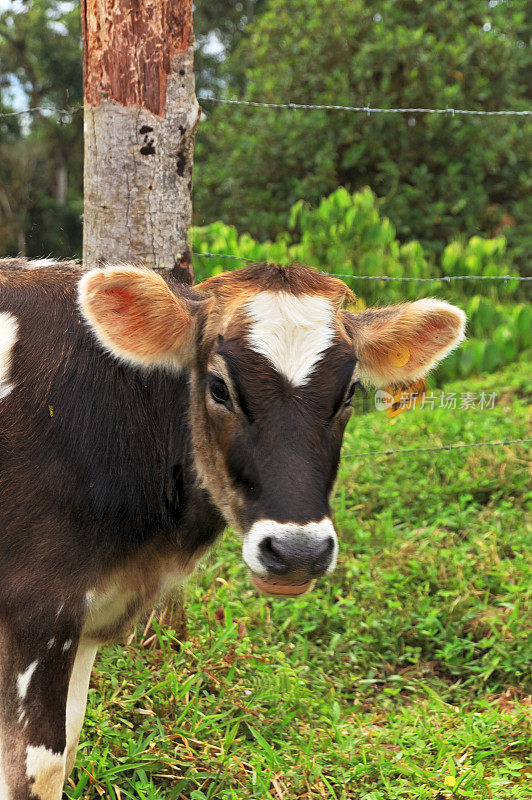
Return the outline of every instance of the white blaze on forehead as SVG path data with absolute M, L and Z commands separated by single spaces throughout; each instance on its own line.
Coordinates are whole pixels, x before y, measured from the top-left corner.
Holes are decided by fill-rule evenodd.
M 56 800 L 62 796 L 62 788 L 65 776 L 65 753 L 57 753 L 43 746 L 36 747 L 28 746 L 26 750 L 26 773 L 28 780 L 32 781 L 31 788 L 32 796 L 36 795 L 39 800 Z
M 33 675 L 38 664 L 38 660 L 35 660 L 30 664 L 24 672 L 20 673 L 17 677 L 17 687 L 19 699 L 21 700 L 25 699 L 28 690 L 29 684 Z
M 12 362 L 12 351 L 17 339 L 18 329 L 18 321 L 14 316 L 6 312 L 0 312 L 0 400 L 6 397 L 14 387 L 9 381 Z
M 44 258 L 40 259 L 34 259 L 27 262 L 25 266 L 29 269 L 33 269 L 51 266 L 57 264 L 56 260 L 52 258 Z
M 251 321 L 251 325 L 247 335 L 247 340 L 252 349 L 265 356 L 276 369 L 296 386 L 304 385 L 323 354 L 331 344 L 334 337 L 333 310 L 331 302 L 323 297 L 312 295 L 296 296 L 286 292 L 263 291 L 244 304 Z

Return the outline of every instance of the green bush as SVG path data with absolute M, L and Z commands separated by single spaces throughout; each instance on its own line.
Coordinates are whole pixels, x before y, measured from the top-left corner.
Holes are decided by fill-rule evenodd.
M 452 237 L 491 236 L 503 229 L 513 253 L 523 265 L 528 255 L 531 227 L 530 125 L 526 118 L 399 114 L 356 114 L 338 111 L 274 109 L 212 105 L 206 101 L 206 111 L 212 113 L 199 130 L 196 164 L 195 201 L 196 220 L 223 220 L 262 238 L 273 238 L 286 227 L 290 209 L 300 197 L 314 204 L 340 185 L 354 191 L 368 184 L 384 201 L 384 210 L 396 226 L 399 242 L 418 238 L 426 251 L 439 255 Z M 257 101 L 417 108 L 422 107 L 490 110 L 525 109 L 529 106 L 530 26 L 525 0 L 489 3 L 485 0 L 438 0 L 408 3 L 384 0 L 377 4 L 355 0 L 269 0 L 226 63 L 226 95 Z
M 414 241 L 402 245 L 397 241 L 395 228 L 388 218 L 380 214 L 380 202 L 368 187 L 352 194 L 342 186 L 314 207 L 300 200 L 291 208 L 289 216 L 289 231 L 280 233 L 274 241 L 257 242 L 249 233 L 239 235 L 234 227 L 218 222 L 192 230 L 193 249 L 199 253 L 208 251 L 234 255 L 259 261 L 272 261 L 283 264 L 296 262 L 310 264 L 334 274 L 344 276 L 352 289 L 366 304 L 377 302 L 382 296 L 384 286 L 388 298 L 398 299 L 416 295 L 418 290 L 416 282 L 375 281 L 357 280 L 357 275 L 392 278 L 409 277 L 437 278 L 438 274 L 419 243 Z M 212 265 L 206 260 L 198 259 L 194 269 L 200 281 L 212 273 L 235 268 L 241 264 L 232 259 L 219 259 Z

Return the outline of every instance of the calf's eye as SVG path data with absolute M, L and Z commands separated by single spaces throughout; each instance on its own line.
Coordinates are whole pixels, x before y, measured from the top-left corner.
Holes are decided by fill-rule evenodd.
M 351 405 L 351 402 L 354 395 L 355 391 L 360 391 L 365 394 L 367 393 L 362 385 L 359 381 L 355 381 L 350 387 L 344 402 L 344 406 L 347 407 Z
M 210 376 L 208 383 L 209 391 L 212 398 L 216 403 L 223 405 L 229 408 L 232 408 L 232 404 L 229 391 L 227 385 L 221 378 L 214 376 Z
M 344 407 L 348 407 L 352 404 L 351 403 L 355 390 L 356 386 L 356 384 L 352 384 L 345 398 L 344 403 Z

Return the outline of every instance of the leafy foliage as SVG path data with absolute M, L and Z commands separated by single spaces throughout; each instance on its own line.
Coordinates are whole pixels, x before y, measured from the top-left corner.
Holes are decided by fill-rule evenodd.
M 82 114 L 77 114 L 66 124 L 54 114 L 36 112 L 28 118 L 0 118 L 0 255 L 23 253 L 35 256 L 48 255 L 71 257 L 80 254 L 81 240 L 83 133 Z M 78 3 L 55 0 L 37 0 L 0 13 L 0 99 L 0 106 L 9 111 L 11 94 L 24 92 L 29 107 L 55 106 L 61 108 L 82 104 L 82 76 L 81 23 Z
M 368 185 L 384 200 L 384 210 L 394 223 L 400 241 L 417 238 L 429 252 L 440 253 L 449 240 L 459 235 L 492 235 L 503 228 L 513 250 L 523 261 L 530 235 L 530 123 L 525 119 L 408 115 L 354 115 L 350 113 L 217 107 L 199 131 L 195 207 L 197 224 L 221 219 L 261 238 L 274 237 L 285 228 L 289 210 L 301 197 L 313 205 L 340 185 L 352 190 Z M 525 0 L 489 4 L 484 0 L 423 3 L 386 0 L 377 4 L 354 0 L 269 0 L 265 10 L 226 63 L 227 83 L 239 88 L 245 75 L 244 98 L 259 101 L 407 107 L 473 108 L 483 110 L 528 108 L 527 72 L 530 68 L 530 21 L 525 14 Z

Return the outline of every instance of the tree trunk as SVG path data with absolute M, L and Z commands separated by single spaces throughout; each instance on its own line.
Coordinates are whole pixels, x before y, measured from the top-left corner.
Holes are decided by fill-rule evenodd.
M 195 131 L 200 115 L 194 87 L 192 36 L 192 0 L 81 0 L 84 37 L 85 153 L 84 176 L 84 228 L 83 257 L 86 265 L 93 266 L 114 261 L 145 265 L 153 268 L 182 269 L 191 281 L 193 277 L 187 235 L 191 220 L 192 151 Z
M 84 46 L 84 213 L 83 260 L 86 266 L 123 262 L 179 271 L 183 280 L 193 282 L 192 260 L 187 238 L 192 216 L 191 188 L 194 133 L 200 117 L 200 109 L 196 98 L 193 67 L 192 0 L 81 0 Z M 158 620 L 175 629 L 180 637 L 186 635 L 186 616 L 181 589 L 175 602 L 167 605 Z M 150 629 L 153 612 L 142 639 L 155 646 L 159 638 Z

